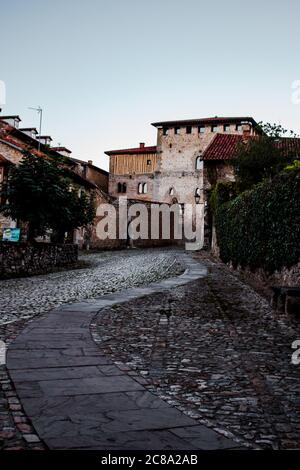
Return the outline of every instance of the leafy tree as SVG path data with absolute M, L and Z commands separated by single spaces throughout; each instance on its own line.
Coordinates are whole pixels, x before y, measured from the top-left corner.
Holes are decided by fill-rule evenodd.
M 4 215 L 28 224 L 28 240 L 33 241 L 35 237 L 45 235 L 48 230 L 52 229 L 58 242 L 64 239 L 64 233 L 71 230 L 91 223 L 95 215 L 94 202 L 85 194 L 79 196 L 77 188 L 71 186 L 72 182 L 68 173 L 62 166 L 62 162 L 35 156 L 26 151 L 20 165 L 12 168 L 7 185 L 1 190 L 8 202 L 0 208 L 0 210 Z
M 283 169 L 289 161 L 288 156 L 284 154 L 283 149 L 277 142 L 289 132 L 280 126 L 273 124 L 263 124 L 259 123 L 260 135 L 242 142 L 238 147 L 237 156 L 231 162 L 238 180 L 243 190 L 249 189 L 265 179 L 271 179 Z M 290 131 L 290 137 L 294 137 L 297 135 Z

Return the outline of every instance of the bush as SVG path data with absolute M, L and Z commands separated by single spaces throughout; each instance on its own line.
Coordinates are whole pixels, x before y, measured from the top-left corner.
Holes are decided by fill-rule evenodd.
M 217 238 L 220 250 L 220 257 L 225 262 L 232 262 L 234 266 L 250 267 L 252 269 L 261 268 L 270 273 L 285 266 L 289 267 L 299 261 L 300 255 L 300 169 L 296 168 L 275 176 L 273 180 L 260 183 L 251 190 L 243 193 L 233 200 L 219 205 L 214 209 Z

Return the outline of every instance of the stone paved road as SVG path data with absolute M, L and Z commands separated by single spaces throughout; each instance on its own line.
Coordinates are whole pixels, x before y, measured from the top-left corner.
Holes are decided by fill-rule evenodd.
M 93 301 L 79 302 L 59 307 L 29 324 L 8 349 L 7 366 L 23 406 L 39 435 L 50 449 L 159 450 L 232 449 L 241 446 L 200 424 L 145 389 L 142 378 L 132 377 L 114 364 L 105 354 L 100 353 L 91 336 L 89 327 L 92 319 L 97 312 L 101 312 L 103 308 L 159 292 L 168 294 L 169 290 L 205 276 L 208 272 L 202 265 L 192 260 L 190 256 L 183 255 L 183 261 L 189 268 L 182 276 L 152 283 L 145 287 L 127 289 L 120 292 L 107 295 Z
M 208 277 L 170 291 L 167 296 L 158 294 L 107 309 L 99 314 L 92 330 L 102 352 L 109 354 L 131 374 L 141 376 L 148 381 L 148 389 L 154 392 L 198 420 L 202 424 L 207 424 L 216 429 L 223 430 L 227 436 L 233 435 L 255 448 L 300 448 L 300 366 L 291 365 L 292 342 L 300 337 L 300 319 L 275 314 L 265 299 L 260 296 L 221 266 L 205 261 L 209 271 Z
M 176 261 L 176 252 L 169 250 L 157 250 L 153 249 L 92 254 L 81 256 L 81 260 L 89 264 L 87 268 L 65 271 L 27 278 L 0 281 L 0 339 L 8 344 L 16 337 L 29 321 L 61 304 L 99 297 L 99 296 L 130 287 L 140 286 L 181 272 L 182 268 Z M 28 448 L 39 449 L 43 447 L 34 431 L 23 410 L 5 367 L 0 365 L 0 449 L 23 449 Z
M 0 326 L 23 319 L 25 320 L 39 314 L 44 313 L 61 304 L 75 302 L 87 298 L 91 299 L 130 287 L 140 286 L 169 276 L 176 273 L 179 268 L 173 250 L 159 250 L 132 250 L 83 255 L 79 258 L 90 265 L 87 268 L 58 272 L 40 276 L 0 281 Z

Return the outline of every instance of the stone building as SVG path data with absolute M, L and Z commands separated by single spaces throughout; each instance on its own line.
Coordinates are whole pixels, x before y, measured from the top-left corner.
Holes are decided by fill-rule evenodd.
M 49 154 L 54 158 L 64 156 L 68 171 L 78 188 L 93 193 L 96 199 L 96 204 L 108 203 L 115 207 L 117 214 L 122 196 L 126 196 L 129 206 L 142 200 L 150 213 L 152 204 L 164 203 L 170 205 L 176 203 L 180 204 L 182 218 L 186 217 L 188 204 L 194 208 L 201 208 L 201 225 L 202 237 L 198 248 L 210 245 L 212 235 L 207 203 L 208 191 L 219 180 L 235 180 L 230 161 L 235 155 L 239 143 L 254 137 L 262 131 L 252 117 L 218 117 L 188 120 L 156 122 L 152 124 L 157 130 L 157 138 L 156 145 L 150 146 L 141 143 L 135 148 L 106 151 L 110 161 L 109 173 L 95 166 L 91 160 L 85 161 L 73 157 L 66 147 L 51 147 L 52 138 L 48 135 L 38 136 L 36 128 L 20 128 L 20 116 L 0 116 L 0 183 L 8 176 L 10 166 L 20 163 L 24 150 L 29 149 L 34 154 L 44 157 Z M 74 231 L 73 241 L 80 246 L 89 246 L 93 248 L 121 248 L 128 245 L 128 239 L 103 240 L 98 238 L 96 227 L 101 219 L 97 216 L 91 226 Z M 280 139 L 279 145 L 283 146 L 285 152 L 300 155 L 300 139 Z M 165 240 L 148 241 L 136 242 L 137 246 L 147 246 L 165 244 Z M 0 228 L 14 226 L 15 222 L 3 218 L 0 213 Z M 194 214 L 191 214 L 191 223 L 195 223 Z
M 219 179 L 230 179 L 234 177 L 230 166 L 226 164 L 227 157 L 226 153 L 229 147 L 232 151 L 241 139 L 253 137 L 259 132 L 257 123 L 250 117 L 216 117 L 203 119 L 157 122 L 152 124 L 157 130 L 157 141 L 156 146 L 146 147 L 142 142 L 138 148 L 115 150 L 105 152 L 110 158 L 109 187 L 109 193 L 116 197 L 126 194 L 128 198 L 172 204 L 177 203 L 181 204 L 184 209 L 185 204 L 202 204 L 206 206 L 206 191 L 210 186 L 208 175 L 208 169 L 213 167 Z M 203 210 L 203 218 L 202 227 L 204 244 L 205 232 L 205 210 Z
M 257 124 L 253 118 L 246 117 L 234 118 L 219 118 L 215 117 L 195 120 L 170 121 L 153 123 L 157 130 L 157 146 L 146 147 L 142 142 L 138 148 L 105 151 L 110 158 L 109 183 L 109 194 L 116 196 L 126 193 L 128 197 L 143 200 L 171 203 L 177 201 L 182 204 L 195 202 L 195 193 L 204 191 L 204 166 L 205 154 L 211 144 L 221 136 L 233 136 L 233 141 L 240 136 L 247 136 L 255 135 Z M 223 156 L 221 145 L 219 157 Z M 222 141 L 226 145 L 227 137 Z
M 108 202 L 109 198 L 107 194 L 108 186 L 108 173 L 94 165 L 92 161 L 85 162 L 71 157 L 71 151 L 63 147 L 50 147 L 52 139 L 50 136 L 38 136 L 35 128 L 18 128 L 21 121 L 20 116 L 4 116 L 0 115 L 0 184 L 4 182 L 8 178 L 9 172 L 9 168 L 13 165 L 18 165 L 23 157 L 23 152 L 27 150 L 33 154 L 43 158 L 48 157 L 57 158 L 64 157 L 63 164 L 67 169 L 73 184 L 81 191 L 93 194 L 97 205 Z M 76 229 L 69 237 L 80 246 L 93 244 L 94 231 L 94 227 Z M 9 219 L 0 214 L 0 233 L 3 228 L 16 227 L 16 221 Z M 27 236 L 23 229 L 23 236 Z

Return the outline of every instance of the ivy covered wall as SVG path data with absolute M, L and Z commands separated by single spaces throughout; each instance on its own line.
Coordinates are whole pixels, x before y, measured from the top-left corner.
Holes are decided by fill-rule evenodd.
M 271 273 L 284 267 L 289 267 L 300 261 L 300 169 L 296 168 L 278 175 L 271 181 L 266 181 L 256 186 L 251 190 L 236 196 L 234 188 L 222 184 L 217 186 L 211 197 L 212 207 L 214 215 L 217 239 L 222 261 L 227 262 L 232 262 L 234 266 L 248 267 L 252 269 L 263 268 L 266 272 Z

